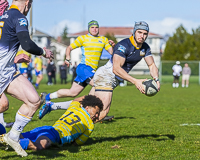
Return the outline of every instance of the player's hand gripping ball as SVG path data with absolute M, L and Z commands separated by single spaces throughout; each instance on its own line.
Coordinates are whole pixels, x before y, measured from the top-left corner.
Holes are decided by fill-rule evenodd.
M 145 92 L 145 95 L 150 97 L 156 95 L 158 91 L 158 87 L 156 82 L 154 80 L 150 79 L 149 79 L 145 81 L 144 80 L 143 84 Z

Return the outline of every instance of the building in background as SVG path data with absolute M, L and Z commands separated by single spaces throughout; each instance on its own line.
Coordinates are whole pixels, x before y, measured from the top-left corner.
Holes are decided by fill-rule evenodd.
M 58 69 L 60 65 L 62 65 L 65 58 L 65 53 L 67 46 L 62 43 L 59 36 L 57 39 L 53 39 L 50 35 L 44 33 L 38 30 L 34 29 L 33 32 L 32 38 L 35 43 L 39 46 L 46 46 L 46 48 L 50 48 L 54 53 L 54 57 L 55 57 L 54 61 Z M 165 42 L 162 36 L 158 34 L 150 32 L 146 41 L 149 45 L 150 45 L 152 54 L 154 58 L 156 64 L 159 69 L 161 58 L 162 50 L 164 50 Z M 128 38 L 132 35 L 133 31 L 133 27 L 100 27 L 100 31 L 99 36 L 105 36 L 108 32 L 111 36 L 113 34 L 119 43 L 122 39 Z M 149 70 L 144 60 L 144 59 L 138 63 L 130 73 L 131 74 L 149 74 Z M 82 55 L 80 47 L 76 49 L 72 50 L 71 55 L 71 59 L 73 65 L 75 62 L 80 63 Z M 73 43 L 74 41 L 78 36 L 87 34 L 89 32 L 86 30 L 84 31 L 68 35 L 70 39 L 70 43 Z M 105 52 L 108 52 L 103 50 L 103 54 L 101 58 L 105 59 L 109 59 L 109 54 Z M 47 62 L 44 58 L 44 66 L 45 64 L 46 66 Z

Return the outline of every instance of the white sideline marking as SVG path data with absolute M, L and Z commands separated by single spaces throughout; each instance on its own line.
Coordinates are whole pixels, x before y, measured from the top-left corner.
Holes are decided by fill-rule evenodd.
M 185 123 L 187 124 L 180 124 L 180 126 L 194 126 L 192 125 L 200 126 L 200 123 L 194 124 L 189 124 Z

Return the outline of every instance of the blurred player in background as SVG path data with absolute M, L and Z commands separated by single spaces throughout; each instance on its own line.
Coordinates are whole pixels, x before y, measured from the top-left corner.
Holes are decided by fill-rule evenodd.
M 40 105 L 40 98 L 36 91 L 28 79 L 21 75 L 17 72 L 15 63 L 24 62 L 28 62 L 30 58 L 24 55 L 20 55 L 16 56 L 18 50 L 20 45 L 27 52 L 37 55 L 42 55 L 47 58 L 53 58 L 53 53 L 49 50 L 45 48 L 41 48 L 36 45 L 30 38 L 28 28 L 28 22 L 26 16 L 32 4 L 32 0 L 13 0 L 10 9 L 6 12 L 4 12 L 1 18 L 0 46 L 0 102 L 5 101 L 8 105 L 8 100 L 4 93 L 5 92 L 18 99 L 24 102 L 16 114 L 15 121 L 11 129 L 8 133 L 3 135 L 1 138 L 4 142 L 10 146 L 16 151 L 18 155 L 27 156 L 27 154 L 21 147 L 19 143 L 19 137 L 24 128 L 31 120 L 34 114 Z M 3 110 L 1 107 L 1 113 Z
M 21 62 L 23 63 L 20 63 L 19 67 L 20 75 L 21 73 L 24 77 L 28 78 L 28 72 L 27 74 L 28 70 L 28 63 L 26 62 Z M 20 55 L 21 54 L 27 54 L 25 55 L 29 56 L 30 60 L 31 58 L 31 54 L 21 49 L 21 50 L 18 51 L 16 56 Z
M 69 108 L 56 122 L 53 126 L 44 126 L 36 128 L 28 132 L 22 133 L 22 138 L 20 139 L 20 143 L 23 149 L 28 149 L 37 150 L 46 149 L 52 145 L 50 144 L 55 144 L 62 145 L 66 143 L 72 143 L 76 145 L 81 145 L 85 143 L 93 131 L 94 129 L 94 124 L 93 122 L 97 120 L 99 116 L 99 114 L 103 107 L 103 103 L 102 102 L 98 97 L 92 95 L 88 95 L 80 98 L 77 98 L 71 103 Z
M 37 78 L 36 79 L 35 88 L 38 89 L 39 85 L 43 78 L 43 72 L 42 74 L 43 64 L 41 56 L 37 56 L 36 58 L 35 56 L 34 62 L 35 74 Z
M 109 43 L 108 39 L 102 36 L 98 36 L 99 34 L 99 25 L 97 21 L 93 20 L 88 23 L 88 32 L 90 32 L 86 35 L 79 36 L 66 50 L 66 58 L 65 62 L 68 67 L 71 63 L 70 56 L 71 51 L 76 48 L 81 47 L 82 51 L 82 58 L 80 64 L 77 66 L 76 71 L 77 75 L 70 89 L 61 89 L 55 92 L 47 94 L 47 95 L 43 92 L 41 98 L 48 101 L 52 99 L 60 98 L 65 97 L 73 97 L 77 96 L 89 83 L 92 87 L 93 85 L 93 77 L 98 65 L 103 49 L 104 47 L 111 55 L 113 51 L 112 47 Z
M 172 86 L 174 87 L 172 88 L 178 88 L 179 86 L 179 79 L 182 71 L 182 67 L 180 65 L 180 61 L 176 61 L 176 64 L 172 67 L 173 73 L 174 78 Z

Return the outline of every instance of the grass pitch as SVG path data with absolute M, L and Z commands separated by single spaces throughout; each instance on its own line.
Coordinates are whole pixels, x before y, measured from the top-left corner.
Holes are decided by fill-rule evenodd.
M 115 117 L 113 121 L 109 122 L 99 123 L 95 125 L 95 129 L 91 136 L 88 140 L 85 145 L 76 147 L 68 144 L 60 148 L 55 146 L 43 151 L 27 151 L 29 156 L 23 159 L 91 159 L 114 160 L 118 159 L 149 160 L 196 160 L 200 159 L 200 119 L 199 117 L 200 109 L 199 105 L 200 101 L 199 97 L 200 93 L 200 85 L 193 83 L 187 88 L 172 88 L 171 83 L 163 83 L 161 86 L 161 91 L 153 97 L 148 97 L 139 93 L 139 92 L 133 85 L 129 85 L 126 87 L 118 87 L 114 90 L 114 94 L 111 109 L 108 115 L 114 115 Z M 53 125 L 56 120 L 61 116 L 64 111 L 62 109 L 58 111 L 53 111 L 41 120 L 37 119 L 38 110 L 35 114 L 32 121 L 25 127 L 24 131 L 27 131 L 39 126 L 46 125 Z M 22 102 L 21 102 L 9 96 L 10 106 L 9 110 L 5 112 L 4 116 L 6 122 L 14 121 L 15 115 Z M 0 145 L 0 159 L 21 159 L 12 149 L 4 152 L 4 146 Z M 70 89 L 70 84 L 64 85 L 58 85 L 48 86 L 45 84 L 41 84 L 38 93 L 45 91 L 48 92 L 52 92 L 65 87 Z M 82 95 L 88 94 L 90 87 L 87 87 L 81 94 Z M 73 98 L 62 98 L 54 101 L 61 101 L 70 100 Z

